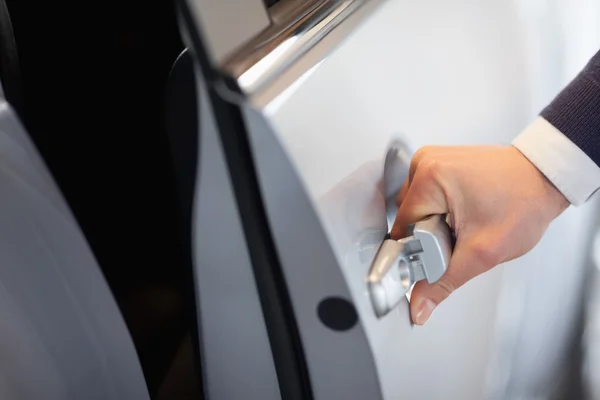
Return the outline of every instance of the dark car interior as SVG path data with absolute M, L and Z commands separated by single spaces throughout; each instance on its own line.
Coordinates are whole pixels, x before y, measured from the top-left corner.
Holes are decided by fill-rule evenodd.
M 155 399 L 200 399 L 202 390 L 198 345 L 191 250 L 192 230 L 192 203 L 197 161 L 197 109 L 192 58 L 183 45 L 177 19 L 176 0 L 101 2 L 34 2 L 27 0 L 0 0 L 0 78 L 6 99 L 16 111 L 42 156 L 75 216 L 106 278 L 132 336 L 151 397 Z M 263 0 L 266 7 L 273 7 L 280 0 Z
M 75 215 L 95 255 L 121 310 L 133 339 L 152 398 L 201 398 L 200 378 L 195 347 L 196 326 L 190 244 L 191 188 L 195 171 L 195 113 L 194 90 L 190 58 L 182 57 L 181 67 L 172 68 L 183 48 L 173 0 L 145 2 L 135 0 L 112 2 L 33 2 L 26 0 L 2 0 L 0 7 L 0 74 L 6 98 L 17 111 Z M 187 139 L 178 137 L 187 133 Z

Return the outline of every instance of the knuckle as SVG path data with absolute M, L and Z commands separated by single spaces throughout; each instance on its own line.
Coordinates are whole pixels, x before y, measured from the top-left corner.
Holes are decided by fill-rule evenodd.
M 421 147 L 416 150 L 413 156 L 413 160 L 417 160 L 421 158 L 428 153 L 428 146 L 423 146 L 425 147 Z
M 438 148 L 438 146 L 430 145 L 426 145 L 421 147 L 424 153 L 430 153 L 436 149 Z
M 490 269 L 501 263 L 501 259 L 500 252 L 498 249 L 498 247 L 488 243 L 480 242 L 473 246 L 472 253 L 474 264 L 486 269 Z
M 443 172 L 443 165 L 442 160 L 429 158 L 430 159 L 423 160 L 421 166 L 422 164 L 424 175 L 429 179 L 436 179 L 440 178 L 440 177 Z
M 411 160 L 409 168 L 412 173 L 414 174 L 422 158 L 423 158 L 422 149 L 419 149 L 414 155 L 412 159 Z
M 411 162 L 412 165 L 416 167 L 417 164 L 421 161 L 427 158 L 431 151 L 431 146 L 424 146 L 419 148 L 418 148 L 413 155 Z
M 442 293 L 444 298 L 448 297 L 450 294 L 456 290 L 458 286 L 457 285 L 452 278 L 448 276 L 445 276 L 433 284 L 440 289 L 441 293 Z

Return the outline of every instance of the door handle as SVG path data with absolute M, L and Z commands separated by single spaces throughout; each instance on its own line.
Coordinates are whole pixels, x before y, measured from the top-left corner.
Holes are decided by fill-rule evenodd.
M 448 267 L 454 244 L 452 232 L 446 220 L 446 215 L 432 215 L 408 227 L 405 237 L 399 240 L 385 239 L 381 245 L 375 257 L 367 278 L 368 285 L 371 299 L 376 316 L 381 318 L 391 311 L 401 300 L 415 283 L 426 278 L 429 283 L 433 283 L 440 279 Z M 397 211 L 395 200 L 398 192 L 408 175 L 409 164 L 412 153 L 402 140 L 392 141 L 384 161 L 383 179 L 388 217 Z
M 391 228 L 396 216 L 398 209 L 396 201 L 399 192 L 403 184 L 408 177 L 410 164 L 413 154 L 406 141 L 400 138 L 396 138 L 389 144 L 384 161 L 383 178 L 383 187 L 388 225 Z

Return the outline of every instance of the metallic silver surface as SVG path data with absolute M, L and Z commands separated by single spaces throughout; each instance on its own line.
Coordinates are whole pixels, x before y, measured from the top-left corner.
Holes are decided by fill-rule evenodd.
M 375 313 L 378 317 L 382 317 L 395 307 L 398 303 L 406 294 L 413 282 L 410 264 L 410 260 L 406 256 L 404 252 L 405 247 L 403 241 L 385 240 L 382 244 L 378 252 L 372 268 L 369 272 L 367 279 L 371 299 Z
M 266 8 L 261 0 L 187 0 L 194 19 L 201 30 L 209 58 L 214 65 L 219 65 L 253 37 L 268 27 L 270 23 Z
M 292 24 L 295 21 L 300 19 L 320 5 L 329 0 L 281 0 L 269 8 L 268 12 L 271 19 L 272 23 L 280 27 L 280 32 L 282 32 Z
M 384 160 L 384 168 L 383 177 L 386 202 L 394 202 L 393 205 L 396 206 L 395 201 L 397 195 L 403 184 L 408 177 L 410 162 L 413 156 L 413 152 L 408 145 L 405 138 L 395 137 L 390 144 Z
M 406 294 L 413 284 L 420 280 L 426 279 L 430 283 L 437 282 L 447 269 L 452 251 L 452 240 L 450 228 L 445 221 L 445 216 L 435 215 L 418 222 L 411 229 L 411 235 L 399 240 L 388 239 L 384 241 L 375 258 L 367 279 L 371 298 L 376 315 L 382 317 L 391 311 Z
M 397 197 L 402 186 L 408 177 L 410 164 L 413 154 L 412 150 L 408 144 L 407 138 L 397 135 L 390 143 L 384 160 L 383 181 L 383 187 L 386 205 L 386 212 L 390 229 L 395 219 L 398 210 Z
M 413 235 L 422 247 L 422 252 L 419 253 L 426 279 L 430 284 L 440 279 L 447 269 L 451 258 L 453 247 L 452 231 L 446 222 L 446 215 L 435 215 L 420 221 L 414 225 Z
M 223 73 L 237 83 L 237 88 L 241 93 L 249 95 L 260 89 L 282 72 L 351 14 L 369 1 L 365 0 L 326 0 L 317 2 L 308 2 L 305 7 L 298 8 L 296 12 L 272 25 L 246 45 L 244 49 L 227 61 L 223 66 Z

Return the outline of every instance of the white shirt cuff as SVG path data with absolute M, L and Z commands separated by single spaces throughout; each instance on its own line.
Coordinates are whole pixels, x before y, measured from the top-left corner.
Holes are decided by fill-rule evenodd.
M 534 122 L 515 138 L 512 144 L 542 172 L 573 205 L 577 206 L 586 202 L 600 187 L 600 168 L 576 145 L 557 129 L 542 117 L 538 117 Z

